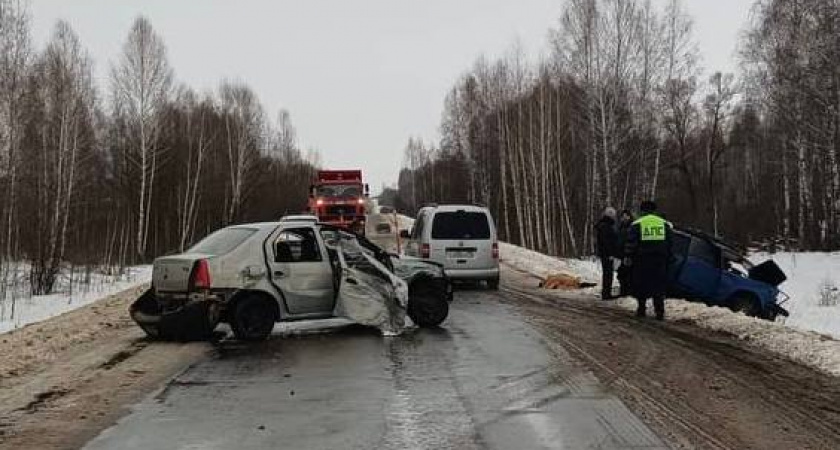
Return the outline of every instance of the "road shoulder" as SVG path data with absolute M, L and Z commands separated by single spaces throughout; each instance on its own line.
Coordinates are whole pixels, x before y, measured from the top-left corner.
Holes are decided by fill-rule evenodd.
M 128 305 L 145 287 L 128 290 L 60 316 L 0 335 L 0 444 L 0 448 L 9 449 L 31 448 L 46 449 L 77 448 L 128 411 L 127 407 L 163 384 L 166 380 L 206 355 L 213 348 L 207 343 L 173 344 L 149 342 L 128 317 Z
M 542 331 L 548 342 L 586 364 L 601 381 L 674 448 L 757 448 L 766 449 L 815 448 L 838 448 L 840 444 L 840 385 L 836 378 L 793 361 L 755 347 L 726 333 L 700 328 L 689 323 L 634 318 L 632 312 L 601 302 L 588 294 L 537 290 L 535 279 L 508 269 L 501 298 L 519 308 L 532 324 Z

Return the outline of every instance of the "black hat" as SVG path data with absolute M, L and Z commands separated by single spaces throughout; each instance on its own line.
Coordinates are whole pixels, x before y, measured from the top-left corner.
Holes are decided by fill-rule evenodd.
M 640 206 L 640 211 L 643 213 L 652 213 L 656 211 L 657 210 L 657 206 L 655 202 L 649 200 L 647 201 L 643 201 Z

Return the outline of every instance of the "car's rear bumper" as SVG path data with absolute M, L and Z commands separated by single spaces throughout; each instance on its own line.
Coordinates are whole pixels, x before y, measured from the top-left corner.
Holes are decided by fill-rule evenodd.
M 186 296 L 182 299 L 161 299 L 156 296 L 153 289 L 148 289 L 134 302 L 130 305 L 129 312 L 131 317 L 150 337 L 171 340 L 196 340 L 205 339 L 210 333 L 216 322 L 215 318 L 218 310 L 216 303 L 220 300 L 215 296 L 204 296 L 200 300 L 194 296 Z
M 456 280 L 485 280 L 498 278 L 500 275 L 500 269 L 497 267 L 494 268 L 476 269 L 468 269 L 446 268 L 444 270 L 445 274 L 451 279 Z

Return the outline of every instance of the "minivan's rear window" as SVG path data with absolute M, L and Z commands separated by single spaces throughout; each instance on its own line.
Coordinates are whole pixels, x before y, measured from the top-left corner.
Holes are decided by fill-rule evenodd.
M 451 240 L 481 240 L 490 238 L 490 227 L 486 213 L 474 212 L 459 211 L 455 212 L 440 212 L 435 214 L 432 227 L 432 239 Z
M 205 238 L 187 251 L 190 253 L 200 253 L 217 256 L 226 254 L 238 246 L 257 231 L 257 229 L 235 227 L 237 228 L 226 228 L 215 232 Z

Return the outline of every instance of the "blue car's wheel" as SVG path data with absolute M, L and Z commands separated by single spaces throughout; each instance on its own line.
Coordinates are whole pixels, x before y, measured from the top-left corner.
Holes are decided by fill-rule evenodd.
M 748 316 L 753 317 L 761 316 L 761 306 L 759 300 L 751 293 L 742 292 L 734 295 L 730 300 L 730 309 L 735 312 L 741 312 Z

